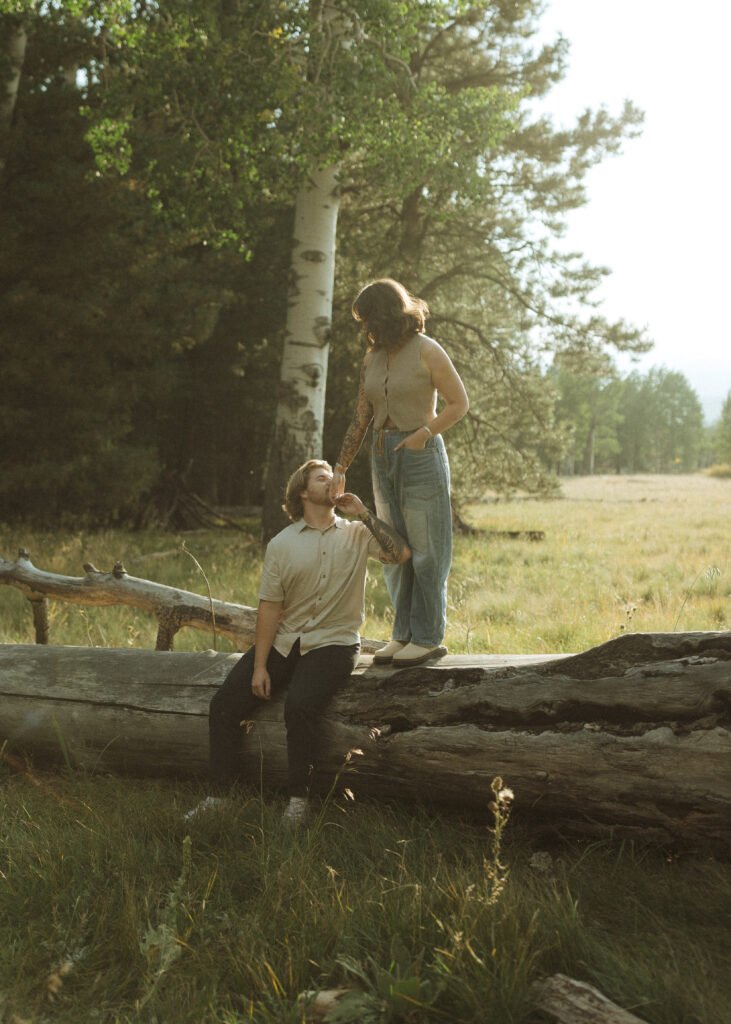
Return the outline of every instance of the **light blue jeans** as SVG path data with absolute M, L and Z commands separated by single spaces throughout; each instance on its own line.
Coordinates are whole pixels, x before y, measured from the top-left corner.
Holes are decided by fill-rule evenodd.
M 372 454 L 372 477 L 377 516 L 406 538 L 412 553 L 411 559 L 400 565 L 384 565 L 384 576 L 395 613 L 392 638 L 426 647 L 438 646 L 443 640 L 446 624 L 447 581 L 452 559 L 452 527 L 449 465 L 443 440 L 440 435 L 428 439 L 424 450 L 394 449 L 411 432 L 387 428 L 375 432 Z

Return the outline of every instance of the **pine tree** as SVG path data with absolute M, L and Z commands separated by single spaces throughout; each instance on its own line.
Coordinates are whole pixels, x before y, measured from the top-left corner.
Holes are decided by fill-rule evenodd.
M 715 432 L 715 444 L 716 456 L 719 461 L 723 463 L 731 463 L 731 390 L 727 395 L 723 405 L 721 413 Z

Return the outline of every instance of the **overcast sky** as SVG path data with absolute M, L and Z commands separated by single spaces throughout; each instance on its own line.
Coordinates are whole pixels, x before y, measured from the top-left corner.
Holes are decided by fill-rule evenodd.
M 621 371 L 660 365 L 683 372 L 703 403 L 707 421 L 715 420 L 731 384 L 731 259 L 731 137 L 727 70 L 731 20 L 731 4 L 724 0 L 698 0 L 692 5 L 666 0 L 547 0 L 540 39 L 552 39 L 559 32 L 570 41 L 569 73 L 540 106 L 560 124 L 569 124 L 587 107 L 606 105 L 611 113 L 618 114 L 626 97 L 646 112 L 642 137 L 625 143 L 624 152 L 593 169 L 588 177 L 589 206 L 571 214 L 565 247 L 582 251 L 593 263 L 609 266 L 614 271 L 601 288 L 602 310 L 610 319 L 622 318 L 646 328 L 656 347 L 636 364 L 619 359 Z

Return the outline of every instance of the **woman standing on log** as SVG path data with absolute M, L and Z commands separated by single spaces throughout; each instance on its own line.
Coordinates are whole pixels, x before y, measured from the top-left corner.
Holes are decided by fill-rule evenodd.
M 429 311 L 426 302 L 410 294 L 400 283 L 385 278 L 364 286 L 352 306 L 353 316 L 362 326 L 367 349 L 363 362 L 355 411 L 334 469 L 333 496 L 344 492 L 346 471 L 356 454 L 373 419 L 372 478 L 377 515 L 407 539 L 413 558 L 404 565 L 384 566 L 385 578 L 395 613 L 391 642 L 374 655 L 374 662 L 410 666 L 447 653 L 442 645 L 446 624 L 446 584 L 452 557 L 452 537 L 449 466 L 441 434 L 465 415 L 469 406 L 465 388 L 448 355 L 438 343 L 423 333 Z M 437 415 L 437 394 L 446 403 Z

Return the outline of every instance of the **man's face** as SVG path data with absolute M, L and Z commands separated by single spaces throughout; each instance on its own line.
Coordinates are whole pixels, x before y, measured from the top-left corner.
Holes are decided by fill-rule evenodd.
M 335 502 L 330 495 L 330 487 L 333 479 L 332 472 L 324 468 L 318 468 L 309 473 L 307 484 L 307 488 L 301 492 L 302 501 L 308 501 L 314 505 L 326 506 L 331 508 L 335 506 Z

